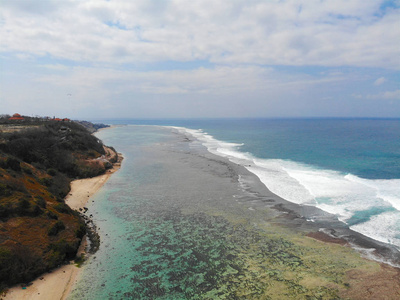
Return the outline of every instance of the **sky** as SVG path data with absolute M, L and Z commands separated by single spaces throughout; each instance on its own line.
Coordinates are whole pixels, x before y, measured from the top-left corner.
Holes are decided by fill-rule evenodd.
M 265 117 L 270 118 L 297 117 L 400 117 L 400 1 L 360 0 L 156 0 L 0 0 L 0 114 L 14 114 L 66 117 L 76 119 L 135 118 L 176 118 Z

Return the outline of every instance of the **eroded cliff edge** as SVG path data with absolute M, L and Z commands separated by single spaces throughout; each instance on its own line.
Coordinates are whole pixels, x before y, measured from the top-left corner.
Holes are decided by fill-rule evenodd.
M 66 261 L 74 258 L 82 239 L 86 232 L 86 224 L 77 211 L 72 210 L 63 200 L 70 191 L 70 182 L 75 179 L 93 177 L 107 172 L 118 159 L 118 153 L 111 147 L 106 147 L 81 124 L 70 121 L 34 120 L 20 124 L 1 123 L 0 119 L 0 290 L 13 284 L 28 282 L 41 274 L 62 264 Z

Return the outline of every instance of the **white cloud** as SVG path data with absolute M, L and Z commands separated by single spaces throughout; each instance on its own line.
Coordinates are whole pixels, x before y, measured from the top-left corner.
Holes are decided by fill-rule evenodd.
M 217 95 L 234 97 L 236 93 L 270 93 L 281 89 L 287 93 L 310 89 L 314 87 L 341 83 L 339 82 L 355 80 L 344 74 L 336 75 L 327 74 L 319 77 L 302 74 L 291 74 L 269 68 L 264 68 L 256 66 L 220 66 L 212 69 L 202 68 L 190 70 L 150 71 L 145 72 L 109 69 L 110 68 L 97 68 L 77 67 L 71 68 L 68 73 L 45 75 L 35 80 L 38 82 L 47 84 L 67 90 L 75 95 L 80 95 L 86 99 L 107 99 L 113 95 L 127 92 L 132 93 L 170 95 L 204 95 L 217 96 Z M 44 66 L 49 69 L 64 70 L 58 64 L 53 67 Z
M 198 59 L 208 59 L 215 63 L 248 63 L 276 65 L 365 66 L 369 67 L 400 68 L 400 41 L 400 21 L 398 9 L 389 10 L 382 17 L 378 17 L 380 1 L 309 0 L 305 1 L 213 1 L 209 0 L 179 1 L 101 1 L 97 0 L 79 1 L 56 1 L 46 0 L 46 5 L 39 5 L 33 10 L 26 5 L 27 1 L 3 0 L 2 5 L 0 30 L 2 51 L 43 55 L 49 54 L 54 57 L 78 61 L 89 61 L 97 63 L 133 63 L 143 61 L 155 62 L 164 60 L 187 61 Z
M 11 113 L 22 109 L 37 110 L 38 114 L 50 114 L 54 110 L 93 113 L 100 111 L 117 111 L 119 106 L 125 112 L 145 112 L 150 117 L 156 105 L 160 116 L 171 107 L 178 111 L 182 103 L 196 115 L 210 113 L 215 114 L 213 104 L 220 107 L 219 114 L 224 115 L 227 105 L 232 115 L 240 116 L 242 110 L 259 116 L 264 110 L 270 114 L 288 110 L 309 116 L 311 111 L 325 110 L 326 115 L 340 113 L 340 108 L 361 111 L 360 106 L 352 103 L 383 103 L 374 99 L 399 99 L 396 83 L 400 66 L 400 9 L 395 4 L 383 11 L 380 7 L 385 0 L 303 0 L 234 0 L 171 0 L 167 1 L 149 0 L 122 1 L 82 0 L 44 0 L 34 6 L 31 1 L 0 0 L 0 58 L 2 62 L 0 107 L 12 108 Z M 384 114 L 393 115 L 395 111 L 392 106 Z M 70 93 L 74 96 L 65 98 Z
M 383 84 L 386 80 L 384 77 L 381 77 L 377 79 L 374 83 L 375 86 L 378 86 Z
M 364 98 L 371 99 L 377 99 L 396 100 L 400 100 L 400 89 L 392 91 L 387 91 L 377 94 L 369 94 Z
M 382 98 L 386 99 L 399 100 L 400 100 L 400 89 L 398 90 L 392 91 L 388 91 L 383 93 Z

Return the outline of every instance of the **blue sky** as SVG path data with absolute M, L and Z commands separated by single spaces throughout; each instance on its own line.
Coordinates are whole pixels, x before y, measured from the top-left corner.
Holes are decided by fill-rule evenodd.
M 44 115 L 75 118 L 130 118 L 253 117 L 400 117 L 400 1 L 356 0 L 308 0 L 302 1 L 244 0 L 176 0 L 172 1 L 150 0 L 123 1 L 81 0 L 0 0 L 0 113 L 34 115 Z

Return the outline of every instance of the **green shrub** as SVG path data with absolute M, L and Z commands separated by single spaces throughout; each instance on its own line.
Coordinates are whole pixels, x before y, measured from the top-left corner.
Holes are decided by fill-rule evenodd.
M 90 163 L 83 160 L 80 160 L 76 162 L 75 173 L 81 178 L 85 178 L 97 176 L 103 174 L 105 171 L 105 167 L 100 163 Z
M 58 198 L 62 199 L 69 193 L 70 189 L 70 180 L 64 175 L 60 173 L 57 173 L 56 175 L 52 177 L 51 184 L 47 187 L 49 187 L 49 192 L 50 192 Z
M 48 235 L 50 236 L 54 236 L 58 234 L 60 232 L 65 229 L 65 226 L 63 222 L 59 220 L 48 230 Z
M 48 249 L 51 254 L 52 258 L 50 259 L 60 262 L 66 259 L 71 259 L 75 257 L 77 249 L 78 249 L 79 245 L 79 241 L 73 242 L 68 242 L 64 240 L 66 239 L 62 239 L 54 243 L 50 244 Z
M 58 220 L 58 216 L 53 212 L 49 210 L 46 212 L 46 216 L 50 219 Z
M 43 178 L 42 178 L 39 180 L 41 184 L 46 186 L 47 187 L 51 186 L 52 182 L 52 178 L 45 177 Z
M 91 158 L 95 158 L 100 156 L 99 153 L 93 150 L 89 150 L 87 153 L 88 157 Z
M 31 169 L 32 168 L 26 167 L 28 166 L 23 166 L 22 168 L 23 172 L 29 175 L 33 175 L 33 173 Z
M 39 196 L 37 196 L 35 200 L 36 200 L 36 204 L 40 207 L 42 208 L 46 208 L 46 201 L 43 197 Z
M 78 257 L 76 257 L 74 261 L 77 267 L 80 268 L 86 260 L 84 253 L 83 253 Z
M 9 247 L 0 247 L 0 285 L 10 285 L 23 282 L 28 282 L 32 280 L 41 273 L 45 271 L 46 266 L 41 258 L 30 248 L 20 244 Z
M 20 131 L 5 135 L 4 138 L 7 142 L 1 145 L 4 146 L 2 150 L 24 161 L 36 166 L 41 165 L 48 169 L 53 169 L 49 174 L 54 177 L 56 171 L 60 171 L 67 174 L 71 177 L 77 177 L 74 166 L 75 160 L 72 153 L 94 158 L 104 154 L 103 144 L 82 126 L 73 122 L 69 123 L 51 122 L 46 122 L 45 126 Z M 19 166 L 16 165 L 14 160 L 8 163 L 15 171 L 19 171 Z
M 4 183 L 0 183 L 0 196 L 8 197 L 8 196 L 12 195 L 12 190 L 9 185 L 3 184 Z
M 55 169 L 51 168 L 47 170 L 47 174 L 49 174 L 50 176 L 54 176 L 58 173 L 57 172 Z
M 37 204 L 33 205 L 31 212 L 31 215 L 34 216 L 38 216 L 42 214 L 43 214 L 43 210 L 37 205 L 35 205 Z
M 76 230 L 75 234 L 77 238 L 82 239 L 83 237 L 86 233 L 86 226 L 82 223 L 78 226 L 80 227 Z
M 8 282 L 8 277 L 11 271 L 12 267 L 12 262 L 11 257 L 12 259 L 12 254 L 10 250 L 9 249 L 4 247 L 0 247 L 0 289 L 6 288 L 5 287 L 4 283 Z
M 31 207 L 31 203 L 30 202 L 27 198 L 23 197 L 24 198 L 19 199 L 16 210 L 19 215 L 28 215 Z
M 71 214 L 72 211 L 70 207 L 64 203 L 59 203 L 54 206 L 54 207 L 58 212 L 67 214 Z
M 0 220 L 4 220 L 8 218 L 10 215 L 12 211 L 8 205 L 0 205 Z
M 21 171 L 20 161 L 12 157 L 8 157 L 6 160 L 5 164 L 6 168 L 8 168 L 17 172 L 20 171 Z

